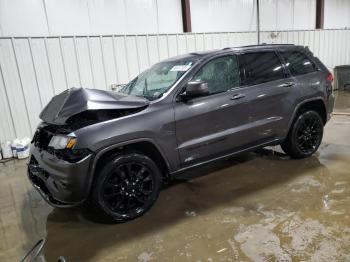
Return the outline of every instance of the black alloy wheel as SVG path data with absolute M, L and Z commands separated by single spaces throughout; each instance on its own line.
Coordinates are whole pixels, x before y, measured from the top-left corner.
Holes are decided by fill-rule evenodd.
M 322 119 L 318 113 L 314 111 L 308 111 L 299 115 L 294 122 L 288 135 L 285 141 L 281 145 L 282 149 L 289 155 L 294 158 L 304 158 L 310 156 L 316 152 L 322 141 L 323 135 L 323 130 L 324 124 Z
M 95 204 L 102 213 L 111 220 L 115 222 L 122 222 L 130 220 L 143 215 L 153 204 L 157 198 L 161 187 L 161 175 L 155 163 L 147 156 L 137 153 L 130 153 L 117 156 L 103 168 L 98 177 L 93 196 Z
M 304 116 L 306 117 L 301 118 L 300 123 L 299 129 L 295 132 L 297 132 L 297 145 L 300 151 L 304 153 L 305 154 L 312 154 L 314 151 L 319 145 L 322 137 L 323 131 L 323 125 L 318 117 L 313 114 L 308 114 Z

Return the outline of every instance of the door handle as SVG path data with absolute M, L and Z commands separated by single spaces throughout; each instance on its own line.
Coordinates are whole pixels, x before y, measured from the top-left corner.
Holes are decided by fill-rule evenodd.
M 279 87 L 290 87 L 295 85 L 295 83 L 293 82 L 286 82 L 284 83 L 279 85 Z
M 231 98 L 231 100 L 237 100 L 245 97 L 245 95 L 243 94 L 234 94 Z

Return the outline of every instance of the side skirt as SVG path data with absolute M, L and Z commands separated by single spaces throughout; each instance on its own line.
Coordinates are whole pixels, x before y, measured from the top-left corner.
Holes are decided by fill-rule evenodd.
M 196 163 L 192 165 L 184 167 L 180 169 L 170 173 L 169 177 L 172 178 L 176 178 L 176 176 L 181 174 L 181 173 L 190 169 L 204 165 L 216 161 L 221 160 L 228 159 L 239 154 L 251 151 L 268 146 L 272 146 L 280 144 L 283 140 L 284 139 L 276 139 L 271 141 L 260 144 L 255 146 L 249 147 L 245 149 L 240 150 L 221 156 L 210 159 L 202 162 Z

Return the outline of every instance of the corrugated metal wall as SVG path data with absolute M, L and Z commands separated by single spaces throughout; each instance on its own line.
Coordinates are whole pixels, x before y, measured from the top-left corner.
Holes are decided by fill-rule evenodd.
M 91 87 L 109 90 L 112 83 L 125 83 L 149 66 L 167 57 L 198 50 L 207 50 L 232 46 L 255 44 L 257 38 L 255 32 L 242 32 L 240 33 L 213 33 L 191 34 L 99 36 L 47 37 L 0 38 L 0 141 L 12 139 L 16 137 L 32 136 L 39 121 L 38 116 L 42 108 L 48 103 L 52 96 L 68 88 L 75 86 Z M 337 65 L 350 63 L 350 30 L 309 30 L 305 31 L 262 32 L 261 41 L 268 43 L 293 43 L 309 46 L 314 52 L 330 69 Z

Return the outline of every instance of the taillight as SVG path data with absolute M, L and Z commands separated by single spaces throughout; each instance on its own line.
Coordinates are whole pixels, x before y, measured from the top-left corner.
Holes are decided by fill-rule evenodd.
M 326 90 L 327 88 L 327 94 L 328 96 L 332 94 L 333 92 L 333 87 L 332 83 L 334 79 L 332 74 L 330 73 L 328 73 L 327 78 L 327 79 L 330 83 L 331 84 L 327 85 Z
M 334 79 L 332 74 L 330 73 L 328 73 L 327 78 L 328 81 L 333 82 Z

